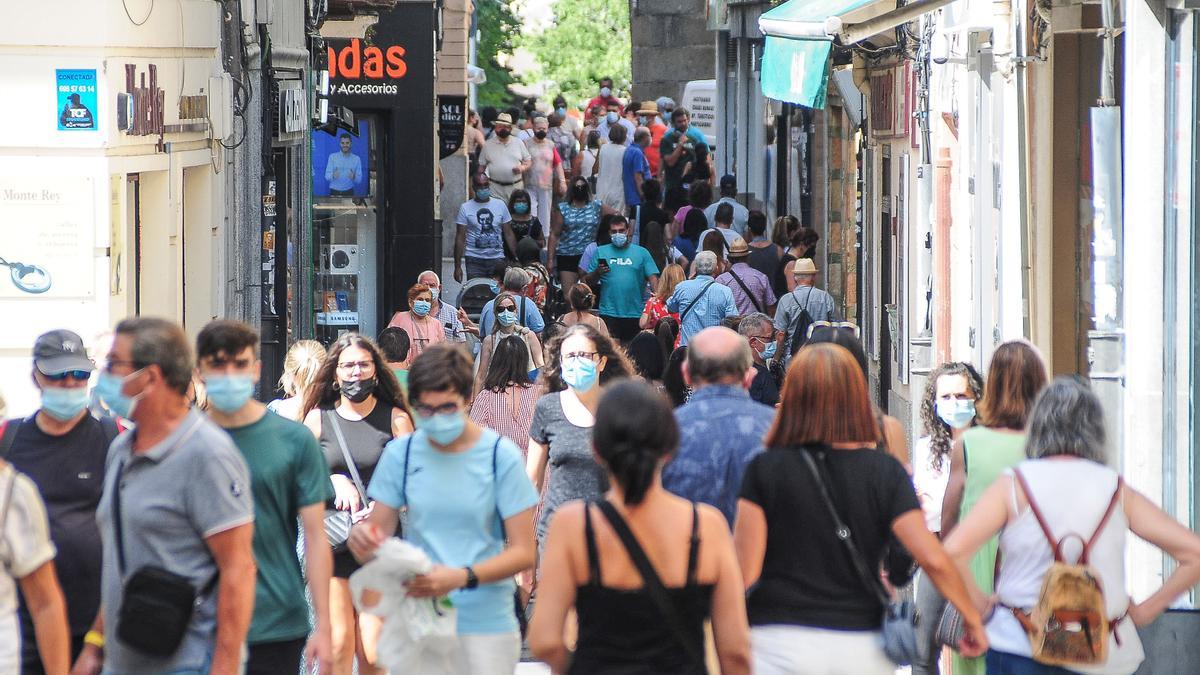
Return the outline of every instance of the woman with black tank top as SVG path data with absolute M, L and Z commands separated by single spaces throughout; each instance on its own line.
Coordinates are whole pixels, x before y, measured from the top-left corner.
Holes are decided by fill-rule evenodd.
M 609 475 L 612 487 L 601 501 L 572 503 L 560 509 L 551 523 L 544 552 L 537 603 L 527 639 L 532 653 L 556 671 L 579 675 L 595 673 L 626 675 L 696 675 L 706 673 L 704 623 L 711 616 L 720 673 L 750 673 L 750 646 L 741 581 L 728 526 L 718 510 L 681 499 L 663 489 L 660 478 L 661 464 L 675 452 L 679 436 L 669 402 L 649 385 L 635 380 L 616 383 L 602 396 L 595 418 L 593 447 Z M 570 608 L 577 611 L 579 630 L 575 652 L 571 655 L 562 637 Z
M 305 395 L 302 415 L 306 426 L 318 437 L 330 469 L 335 498 L 327 507 L 352 512 L 355 523 L 370 514 L 370 506 L 357 484 L 368 485 L 387 443 L 394 438 L 412 433 L 413 426 L 400 386 L 377 347 L 368 339 L 355 333 L 346 333 L 335 342 Z M 351 675 L 357 655 L 357 672 L 364 675 L 383 672 L 374 666 L 381 622 L 371 615 L 358 615 L 354 608 L 347 577 L 360 567 L 348 550 L 334 552 L 334 567 L 330 593 L 330 613 L 336 675 Z M 358 482 L 346 458 L 348 454 L 358 474 Z

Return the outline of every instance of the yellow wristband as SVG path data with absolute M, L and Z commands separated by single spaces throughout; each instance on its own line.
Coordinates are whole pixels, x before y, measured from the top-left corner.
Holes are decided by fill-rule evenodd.
M 87 632 L 84 637 L 84 643 L 97 647 L 99 649 L 103 649 L 105 641 L 104 636 L 98 632 L 93 630 Z

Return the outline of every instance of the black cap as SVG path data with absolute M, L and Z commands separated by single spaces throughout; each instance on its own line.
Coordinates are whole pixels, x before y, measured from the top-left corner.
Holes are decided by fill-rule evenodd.
M 720 189 L 732 189 L 737 187 L 737 182 L 736 177 L 732 174 L 725 174 L 720 178 L 719 185 Z
M 96 368 L 88 356 L 82 339 L 74 332 L 67 330 L 55 330 L 43 334 L 36 339 L 33 349 L 34 364 L 38 371 L 45 375 L 57 375 L 65 372 L 78 370 L 91 372 Z

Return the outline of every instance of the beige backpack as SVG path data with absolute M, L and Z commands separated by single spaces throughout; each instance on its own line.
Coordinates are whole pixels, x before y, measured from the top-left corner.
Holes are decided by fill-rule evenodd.
M 1057 666 L 1079 666 L 1106 663 L 1109 632 L 1114 632 L 1126 615 L 1111 620 L 1107 617 L 1104 593 L 1098 572 L 1088 563 L 1089 552 L 1118 504 L 1123 482 L 1119 476 L 1116 489 L 1096 529 L 1088 540 L 1074 532 L 1056 540 L 1037 504 L 1025 479 L 1018 468 L 1014 473 L 1054 555 L 1054 561 L 1045 575 L 1037 603 L 1029 614 L 1018 608 L 1010 608 L 1030 638 L 1033 659 L 1040 663 Z M 1076 564 L 1063 561 L 1062 544 L 1072 537 L 1083 542 L 1083 549 Z

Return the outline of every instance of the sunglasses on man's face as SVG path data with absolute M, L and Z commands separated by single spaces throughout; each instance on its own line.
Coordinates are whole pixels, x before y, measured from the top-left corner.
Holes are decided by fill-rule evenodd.
M 49 375 L 44 375 L 48 380 L 58 382 L 71 378 L 84 381 L 89 380 L 91 375 L 91 371 L 83 370 L 71 370 L 60 373 Z

